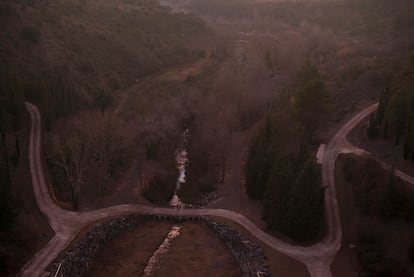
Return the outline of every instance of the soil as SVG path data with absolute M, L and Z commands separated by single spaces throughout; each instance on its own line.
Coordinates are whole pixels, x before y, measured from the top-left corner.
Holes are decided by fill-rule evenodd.
M 90 269 L 88 276 L 123 276 L 141 276 L 147 264 L 147 262 L 154 252 L 162 242 L 171 227 L 171 223 L 159 221 L 148 221 L 116 238 L 109 244 L 100 251 Z
M 170 249 L 160 260 L 158 266 L 151 276 L 193 276 L 196 271 L 198 276 L 235 276 L 240 276 L 239 268 L 237 263 L 229 251 L 220 239 L 216 237 L 212 230 L 208 228 L 205 224 L 195 223 L 182 223 L 181 235 L 171 242 Z M 163 221 L 149 221 L 115 239 L 99 253 L 87 276 L 141 276 L 146 265 L 149 259 L 162 242 L 173 224 L 169 222 Z
M 161 258 L 159 268 L 155 271 L 153 276 L 194 276 L 195 271 L 197 276 L 203 277 L 218 276 L 223 276 L 236 277 L 240 275 L 239 265 L 229 250 L 219 238 L 214 233 L 209 227 L 204 224 L 196 223 L 186 223 L 182 225 L 181 235 L 171 242 L 171 249 Z

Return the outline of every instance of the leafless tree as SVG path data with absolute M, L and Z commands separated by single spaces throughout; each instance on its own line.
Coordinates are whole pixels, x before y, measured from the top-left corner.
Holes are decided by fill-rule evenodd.
M 48 157 L 53 164 L 62 169 L 65 174 L 70 193 L 70 197 L 76 207 L 77 207 L 79 198 L 79 192 L 80 188 L 84 182 L 85 175 L 91 167 L 91 159 L 90 150 L 88 144 L 84 138 L 78 135 L 75 135 L 69 138 L 64 138 L 56 136 L 51 139 L 48 153 Z

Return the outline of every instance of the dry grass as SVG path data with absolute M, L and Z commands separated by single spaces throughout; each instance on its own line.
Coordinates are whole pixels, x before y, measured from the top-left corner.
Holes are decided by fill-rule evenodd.
M 149 221 L 142 224 L 142 225 L 124 233 L 116 238 L 99 252 L 87 276 L 111 276 L 115 277 L 138 276 L 142 275 L 147 262 L 154 252 L 162 242 L 171 227 L 171 223 L 158 221 Z
M 204 224 L 194 223 L 184 223 L 181 231 L 181 235 L 176 239 L 172 243 L 170 251 L 161 259 L 159 268 L 154 272 L 154 276 L 194 276 L 195 272 L 199 277 L 222 276 L 235 277 L 240 275 L 239 267 L 229 250 L 224 244 L 213 232 L 209 227 Z
M 205 224 L 195 223 L 182 223 L 181 235 L 172 242 L 170 249 L 161 259 L 153 272 L 153 276 L 193 276 L 196 271 L 198 276 L 238 276 L 240 275 L 237 263 L 229 251 L 219 238 Z M 92 266 L 88 276 L 140 276 L 153 253 L 163 241 L 172 224 L 164 221 L 149 221 L 138 227 L 123 234 L 114 240 L 99 253 Z

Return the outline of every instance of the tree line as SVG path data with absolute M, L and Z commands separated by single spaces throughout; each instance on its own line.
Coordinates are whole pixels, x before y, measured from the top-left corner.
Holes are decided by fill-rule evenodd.
M 266 28 L 273 29 L 272 22 L 281 21 L 293 26 L 298 26 L 304 22 L 307 22 L 321 26 L 329 26 L 339 32 L 349 32 L 367 36 L 387 32 L 399 35 L 402 34 L 412 34 L 413 30 L 414 16 L 414 3 L 409 0 L 387 1 L 389 0 L 359 0 L 337 1 L 287 1 L 258 3 L 255 1 L 237 0 L 225 1 L 213 0 L 209 1 L 195 0 L 188 5 L 190 9 L 197 13 L 214 17 L 223 17 L 234 20 L 245 19 L 258 23 L 263 22 L 267 23 Z
M 17 72 L 7 71 L 3 75 L 0 81 L 0 131 L 1 135 L 0 148 L 0 193 L 0 226 L 7 226 L 12 224 L 15 217 L 16 204 L 13 203 L 14 192 L 13 183 L 13 171 L 18 165 L 20 153 L 19 131 L 24 127 L 24 103 L 26 99 L 35 103 L 41 111 L 42 117 L 42 124 L 48 133 L 59 119 L 84 110 L 95 110 L 102 115 L 112 103 L 112 96 L 106 91 L 96 88 L 78 88 L 74 86 L 72 81 L 67 79 L 57 71 L 44 72 L 36 76 L 27 74 L 24 79 Z M 122 139 L 110 131 L 113 130 L 112 123 L 108 116 L 101 120 L 102 125 L 98 125 L 99 119 L 95 120 L 94 135 L 87 136 L 83 133 L 67 138 L 52 136 L 47 139 L 49 145 L 47 153 L 48 160 L 66 176 L 59 187 L 58 191 L 63 191 L 64 199 L 71 200 L 76 206 L 79 186 L 83 181 L 83 176 L 93 163 L 99 172 L 98 190 L 102 193 L 105 188 L 105 182 L 117 157 L 122 146 Z
M 381 93 L 378 110 L 370 116 L 367 133 L 370 138 L 376 138 L 380 137 L 392 140 L 397 146 L 401 146 L 402 152 L 404 159 L 414 161 L 414 55 L 409 60 L 407 64 L 400 73 L 393 77 L 388 87 Z
M 12 70 L 2 71 L 3 74 L 0 79 L 0 229 L 7 228 L 13 225 L 18 214 L 18 207 L 15 200 L 14 175 L 15 169 L 19 166 L 20 156 L 20 131 L 25 126 L 24 122 L 25 112 L 24 103 L 27 97 L 36 102 L 41 108 L 45 115 L 44 125 L 49 128 L 55 119 L 68 114 L 76 109 L 75 104 L 74 94 L 72 90 L 68 89 L 63 78 L 57 78 L 50 75 L 39 80 L 38 78 L 25 79 Z
M 277 112 L 269 114 L 264 125 L 250 146 L 248 159 L 245 167 L 246 185 L 247 192 L 250 197 L 263 201 L 263 211 L 262 216 L 269 229 L 278 231 L 296 241 L 309 241 L 316 238 L 322 232 L 324 221 L 324 190 L 321 185 L 320 169 L 316 163 L 314 152 L 312 149 L 314 133 L 320 126 L 329 109 L 329 96 L 318 70 L 313 66 L 307 65 L 298 73 L 292 94 L 280 97 L 282 101 Z
M 23 88 L 16 76 L 9 74 L 4 74 L 0 81 L 0 168 L 0 229 L 8 228 L 13 224 L 18 214 L 18 210 L 14 202 L 13 180 L 12 175 L 13 170 L 18 166 L 20 158 L 20 144 L 17 132 L 22 126 L 24 108 L 23 103 L 24 96 L 23 93 Z

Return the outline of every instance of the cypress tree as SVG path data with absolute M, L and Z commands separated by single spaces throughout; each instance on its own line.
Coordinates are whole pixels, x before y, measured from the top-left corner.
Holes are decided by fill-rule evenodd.
M 411 154 L 409 140 L 408 136 L 406 136 L 403 147 L 403 156 L 404 160 L 406 160 L 410 159 Z
M 383 137 L 384 139 L 388 139 L 389 127 L 388 120 L 386 120 L 384 124 L 383 131 Z
M 320 231 L 322 225 L 323 215 L 323 190 L 320 185 L 319 173 L 315 163 L 312 159 L 308 159 L 301 167 L 298 177 L 293 178 L 289 194 L 287 208 L 285 212 L 284 220 L 281 223 L 280 230 L 293 239 L 299 241 L 306 241 L 315 238 Z
M 0 229 L 4 229 L 9 227 L 14 221 L 17 215 L 16 211 L 13 207 L 12 203 L 12 190 L 11 183 L 10 168 L 8 158 L 7 143 L 3 142 L 2 145 L 2 158 L 0 161 Z
M 18 165 L 20 156 L 20 150 L 19 139 L 17 135 L 15 138 L 15 148 L 12 160 L 13 160 L 13 164 L 16 166 Z
M 377 137 L 378 135 L 378 129 L 376 116 L 373 112 L 372 114 L 371 112 L 369 120 L 369 124 L 367 132 L 369 138 L 373 139 Z
M 384 219 L 389 219 L 397 217 L 401 214 L 402 209 L 402 205 L 405 203 L 403 195 L 398 191 L 397 186 L 399 185 L 398 179 L 395 177 L 394 168 L 390 172 L 389 180 L 383 190 L 379 191 L 380 195 L 379 204 L 379 215 Z
M 262 199 L 266 190 L 266 186 L 271 175 L 275 155 L 273 139 L 274 139 L 274 130 L 270 118 L 268 118 L 264 127 L 249 148 L 249 154 L 245 169 L 246 185 L 247 192 L 249 196 L 255 199 Z

